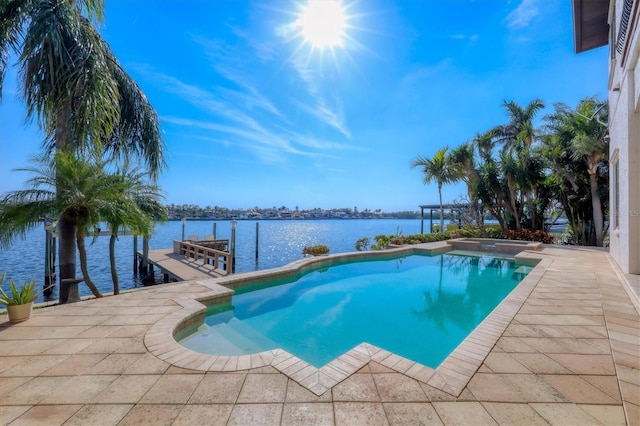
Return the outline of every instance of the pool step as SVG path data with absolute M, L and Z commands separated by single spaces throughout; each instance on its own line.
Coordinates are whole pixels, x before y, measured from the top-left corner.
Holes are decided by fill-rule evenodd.
M 250 354 L 278 348 L 278 345 L 244 322 L 233 317 L 228 322 L 214 326 L 216 331 L 225 339 L 230 343 L 237 347 L 241 352 L 240 354 Z
M 514 272 L 512 276 L 513 279 L 517 280 L 521 280 L 533 270 L 533 266 L 524 265 L 520 265 Z
M 181 341 L 182 345 L 195 351 L 219 355 L 240 355 L 256 353 L 277 348 L 276 344 L 248 325 L 232 316 L 229 316 L 226 321 L 215 322 L 214 324 L 203 324 L 200 328 L 198 333 Z

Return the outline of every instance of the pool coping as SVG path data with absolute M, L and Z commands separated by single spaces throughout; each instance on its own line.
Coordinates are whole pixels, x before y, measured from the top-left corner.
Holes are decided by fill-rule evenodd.
M 400 247 L 383 251 L 346 253 L 316 258 L 303 259 L 275 269 L 238 274 L 222 278 L 192 281 L 209 289 L 196 297 L 183 295 L 171 299 L 183 308 L 167 316 L 154 324 L 144 336 L 144 344 L 153 355 L 177 367 L 200 371 L 231 372 L 271 366 L 317 395 L 321 395 L 362 368 L 372 360 L 384 366 L 457 397 L 480 367 L 491 350 L 538 283 L 553 260 L 541 256 L 540 252 L 524 251 L 514 256 L 516 260 L 533 265 L 537 263 L 532 270 L 512 291 L 458 346 L 436 369 L 430 368 L 365 342 L 358 345 L 321 368 L 317 368 L 282 349 L 271 350 L 249 355 L 233 356 L 217 356 L 192 351 L 179 344 L 175 338 L 176 334 L 194 324 L 202 324 L 207 306 L 229 300 L 237 287 L 242 283 L 248 285 L 263 280 L 290 276 L 310 267 L 316 267 L 345 259 L 387 257 L 416 253 L 440 254 L 453 250 L 452 246 L 442 242 Z

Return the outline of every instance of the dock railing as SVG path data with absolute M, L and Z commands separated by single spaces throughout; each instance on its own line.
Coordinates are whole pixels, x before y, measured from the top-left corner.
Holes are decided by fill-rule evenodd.
M 230 274 L 233 260 L 231 254 L 228 250 L 229 246 L 229 240 L 215 240 L 193 241 L 188 240 L 184 241 L 174 241 L 173 248 L 174 253 L 182 255 L 197 262 L 202 262 L 203 264 L 213 266 L 214 270 L 222 270 L 226 274 Z

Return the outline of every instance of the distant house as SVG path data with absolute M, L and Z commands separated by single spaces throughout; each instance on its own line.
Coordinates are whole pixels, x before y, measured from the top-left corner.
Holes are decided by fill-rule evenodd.
M 639 32 L 638 27 L 640 19 L 640 0 L 573 0 L 575 46 L 576 54 L 608 44 L 610 52 L 608 89 L 609 93 L 610 179 L 610 210 L 609 215 L 610 253 L 625 273 L 640 274 L 640 67 L 638 61 L 640 54 Z

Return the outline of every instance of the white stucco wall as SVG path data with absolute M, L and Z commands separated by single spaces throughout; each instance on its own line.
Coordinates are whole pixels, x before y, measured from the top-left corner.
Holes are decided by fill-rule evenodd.
M 640 69 L 637 65 L 640 54 L 639 31 L 627 33 L 627 40 L 630 44 L 627 58 L 623 64 L 622 56 L 616 53 L 616 59 L 610 63 L 609 105 L 610 109 L 609 122 L 611 168 L 610 173 L 610 218 L 615 217 L 615 185 L 613 169 L 615 162 L 619 164 L 619 197 L 618 226 L 610 227 L 610 253 L 625 273 L 640 274 Z M 617 0 L 615 4 L 616 24 L 619 25 L 624 0 Z M 609 47 L 615 51 L 615 44 Z

